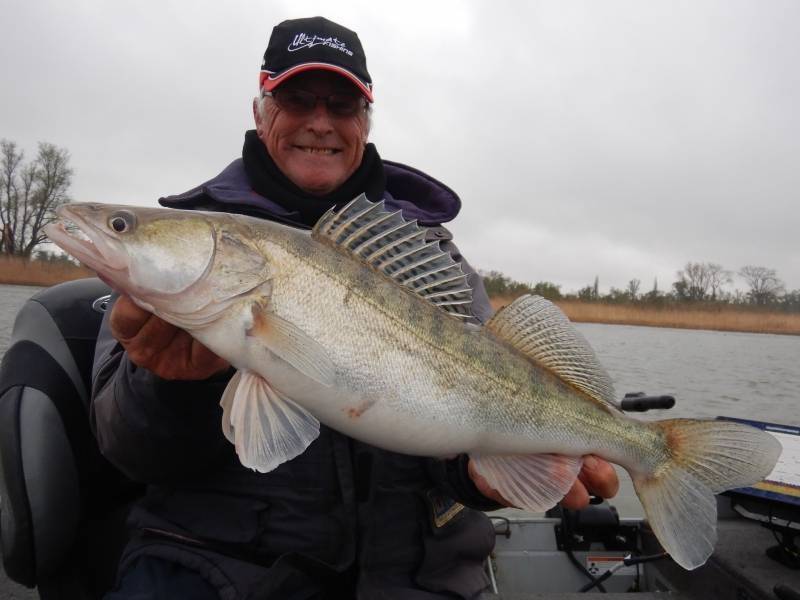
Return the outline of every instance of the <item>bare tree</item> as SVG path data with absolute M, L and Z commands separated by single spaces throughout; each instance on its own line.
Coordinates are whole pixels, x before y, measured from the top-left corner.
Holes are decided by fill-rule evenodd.
M 741 268 L 738 274 L 744 279 L 750 289 L 748 295 L 751 302 L 758 305 L 765 305 L 775 301 L 780 293 L 784 290 L 784 284 L 777 276 L 776 270 L 760 266 L 755 266 L 749 265 Z
M 48 143 L 39 143 L 37 157 L 28 164 L 23 164 L 23 152 L 17 149 L 16 143 L 2 139 L 0 147 L 0 249 L 4 253 L 28 257 L 46 238 L 42 228 L 55 219 L 54 209 L 70 200 L 67 195 L 73 172 L 69 165 L 69 154 L 67 150 Z
M 688 262 L 683 270 L 677 271 L 678 281 L 673 284 L 673 286 L 679 294 L 691 300 L 702 300 L 707 297 L 710 286 L 710 280 L 706 263 L 700 263 Z
M 722 286 L 728 283 L 732 283 L 731 271 L 724 269 L 721 265 L 714 263 L 706 263 L 705 267 L 707 269 L 709 285 L 711 289 L 711 300 L 718 300 L 718 295 L 721 290 Z
M 716 300 L 723 285 L 732 282 L 731 272 L 724 269 L 721 265 L 714 263 L 688 262 L 683 270 L 677 272 L 678 280 L 673 285 L 679 296 L 692 300 L 703 300 L 707 298 Z
M 634 301 L 638 298 L 641 281 L 637 279 L 633 279 L 628 282 L 627 288 L 627 292 L 631 301 Z

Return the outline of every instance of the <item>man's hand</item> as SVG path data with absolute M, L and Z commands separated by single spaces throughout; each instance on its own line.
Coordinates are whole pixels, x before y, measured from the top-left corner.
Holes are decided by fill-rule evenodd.
M 561 505 L 565 508 L 576 510 L 586 507 L 589 503 L 589 496 L 594 495 L 603 498 L 613 498 L 619 490 L 619 481 L 615 470 L 611 464 L 604 460 L 593 455 L 586 455 L 584 460 L 582 468 L 574 485 L 561 501 Z
M 125 296 L 120 296 L 114 305 L 110 317 L 110 326 L 112 334 L 126 350 L 131 361 L 136 365 L 151 371 L 163 379 L 174 380 L 202 380 L 221 372 L 230 367 L 229 363 L 212 352 L 193 338 L 185 331 L 136 306 L 131 299 Z
M 583 465 L 577 479 L 570 490 L 561 501 L 561 505 L 565 508 L 576 510 L 583 508 L 589 504 L 589 494 L 607 498 L 614 497 L 619 490 L 619 482 L 616 472 L 610 463 L 593 455 L 586 455 L 584 459 Z M 504 499 L 497 490 L 493 489 L 488 483 L 477 471 L 470 460 L 468 464 L 468 472 L 473 482 L 481 494 L 505 506 L 513 507 L 511 503 Z

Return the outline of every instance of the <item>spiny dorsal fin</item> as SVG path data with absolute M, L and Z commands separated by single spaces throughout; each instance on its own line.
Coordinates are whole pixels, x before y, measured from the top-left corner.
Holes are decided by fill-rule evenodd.
M 500 310 L 485 326 L 496 335 L 512 345 L 528 357 L 595 399 L 613 406 L 618 405 L 611 379 L 598 360 L 590 345 L 558 307 L 547 300 L 538 296 L 525 295 L 518 298 L 511 304 Z
M 425 242 L 426 232 L 413 221 L 406 221 L 399 210 L 394 212 L 387 211 L 383 201 L 373 204 L 363 193 L 337 212 L 330 210 L 320 218 L 312 231 L 312 238 L 328 244 L 349 255 L 356 257 L 455 317 L 471 318 L 472 290 L 460 265 L 453 260 L 450 254 L 441 250 L 438 242 Z

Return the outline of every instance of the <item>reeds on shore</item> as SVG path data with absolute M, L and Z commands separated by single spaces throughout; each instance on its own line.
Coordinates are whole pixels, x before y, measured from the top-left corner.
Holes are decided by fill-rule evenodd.
M 72 264 L 65 260 L 54 261 L 46 260 L 33 260 L 22 257 L 8 256 L 0 256 L 0 283 L 20 285 L 43 286 L 50 286 L 65 281 L 95 276 L 94 271 L 82 266 Z
M 626 304 L 611 304 L 570 300 L 560 300 L 555 302 L 573 322 L 583 322 L 695 329 L 800 335 L 800 314 L 759 309 L 758 307 L 715 305 L 707 306 L 670 304 L 661 306 Z M 0 256 L 0 283 L 21 285 L 50 286 L 64 281 L 96 276 L 93 271 L 85 267 L 75 265 L 67 261 L 31 260 L 20 257 Z M 497 309 L 513 301 L 513 297 L 493 297 L 492 304 Z
M 800 314 L 763 309 L 758 307 L 715 305 L 707 306 L 670 304 L 662 306 L 626 304 L 611 304 L 570 300 L 559 300 L 555 302 L 573 322 L 634 325 L 643 326 L 777 334 L 800 335 Z M 494 297 L 491 302 L 496 309 L 510 303 L 514 298 Z

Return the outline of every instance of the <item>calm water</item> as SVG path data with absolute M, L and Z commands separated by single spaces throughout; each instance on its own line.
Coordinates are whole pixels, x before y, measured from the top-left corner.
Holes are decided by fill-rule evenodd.
M 723 415 L 796 425 L 800 425 L 800 336 L 787 336 L 591 324 L 578 324 L 579 329 L 589 341 L 612 377 L 618 393 L 644 391 L 655 394 L 668 394 L 676 396 L 676 406 L 667 413 L 655 411 L 655 418 L 672 417 L 713 417 Z
M 28 298 L 43 288 L 26 286 L 0 285 L 0 357 L 4 354 L 9 344 L 14 318 L 16 314 Z

